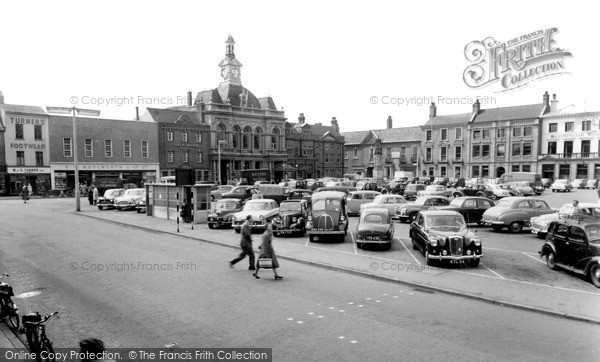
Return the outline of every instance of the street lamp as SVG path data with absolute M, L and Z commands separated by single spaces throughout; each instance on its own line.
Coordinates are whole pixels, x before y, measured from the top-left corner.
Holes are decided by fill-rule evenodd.
M 47 113 L 68 114 L 72 114 L 73 128 L 73 154 L 74 162 L 75 184 L 75 189 L 76 211 L 80 212 L 80 194 L 79 185 L 78 162 L 77 136 L 76 125 L 76 115 L 91 116 L 99 116 L 101 111 L 97 110 L 84 109 L 73 107 L 46 107 Z
M 220 185 L 222 180 L 221 177 L 221 145 L 222 143 L 226 144 L 228 143 L 224 140 L 219 140 L 218 143 L 218 184 Z

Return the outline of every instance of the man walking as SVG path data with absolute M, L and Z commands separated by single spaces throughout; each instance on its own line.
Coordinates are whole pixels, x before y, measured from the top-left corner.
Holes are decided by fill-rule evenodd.
M 245 222 L 241 225 L 241 240 L 240 244 L 242 251 L 240 255 L 229 263 L 231 268 L 238 262 L 245 258 L 247 254 L 249 257 L 249 270 L 255 270 L 255 256 L 252 245 L 252 240 L 251 233 L 252 235 L 251 225 L 252 221 L 252 216 L 248 215 Z

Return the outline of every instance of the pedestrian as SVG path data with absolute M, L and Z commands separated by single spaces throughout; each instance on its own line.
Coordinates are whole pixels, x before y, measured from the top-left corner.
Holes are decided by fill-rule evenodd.
M 573 215 L 575 216 L 583 213 L 583 211 L 579 205 L 579 201 L 578 200 L 574 200 L 573 203 Z
M 270 258 L 272 261 L 272 267 L 274 274 L 275 280 L 283 279 L 283 276 L 278 275 L 277 268 L 279 268 L 279 264 L 272 244 L 273 236 L 273 227 L 271 223 L 269 223 L 262 237 L 262 244 L 260 247 L 261 251 L 258 258 L 256 266 L 256 270 L 253 274 L 254 278 L 260 279 L 258 274 L 260 267 L 259 260 L 261 259 Z
M 107 356 L 105 349 L 104 342 L 101 340 L 93 338 L 87 338 L 89 339 L 84 339 L 79 342 L 80 346 L 81 361 L 84 362 L 99 361 L 103 361 L 107 362 L 116 361 L 113 359 L 105 359 Z
M 22 189 L 21 190 L 20 194 L 25 204 L 29 198 L 29 192 L 26 185 L 23 185 Z
M 93 187 L 93 204 L 96 205 L 98 200 L 99 194 L 98 190 L 94 184 Z
M 89 205 L 93 205 L 93 188 L 91 184 L 87 189 L 87 195 L 89 203 Z
M 263 197 L 262 193 L 258 190 L 257 190 L 253 193 L 252 198 L 253 199 L 262 199 Z
M 249 270 L 255 270 L 255 256 L 252 245 L 252 239 L 251 235 L 252 233 L 251 224 L 253 220 L 251 215 L 248 215 L 245 222 L 241 225 L 241 240 L 240 244 L 242 251 L 238 257 L 230 262 L 230 267 L 232 268 L 238 262 L 245 258 L 247 254 L 249 257 Z
M 29 182 L 27 185 L 28 194 L 28 198 L 32 198 L 31 197 L 33 193 L 33 190 L 31 185 Z

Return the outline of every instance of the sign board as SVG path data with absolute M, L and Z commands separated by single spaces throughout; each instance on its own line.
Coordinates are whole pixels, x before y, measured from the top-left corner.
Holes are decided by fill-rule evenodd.
M 175 181 L 175 185 L 178 186 L 190 186 L 195 184 L 194 171 L 193 169 L 178 169 L 176 170 Z

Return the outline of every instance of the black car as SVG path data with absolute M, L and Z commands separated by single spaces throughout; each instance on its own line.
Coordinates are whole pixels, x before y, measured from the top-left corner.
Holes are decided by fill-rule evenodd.
M 410 200 L 415 200 L 417 197 L 418 192 L 423 190 L 427 187 L 426 186 L 425 184 L 408 184 L 404 190 L 403 195 L 405 199 Z
M 467 228 L 466 224 L 462 215 L 455 211 L 430 210 L 420 212 L 410 227 L 409 234 L 414 250 L 419 250 L 424 254 L 427 265 L 433 265 L 435 261 L 468 262 L 473 266 L 478 266 L 482 255 L 482 245 L 481 240 L 476 233 Z
M 416 199 L 414 203 L 408 203 L 402 206 L 396 207 L 395 214 L 391 218 L 400 220 L 402 222 L 413 222 L 418 212 L 427 210 L 433 207 L 437 207 L 446 206 L 450 205 L 450 199 L 442 196 L 421 196 Z
M 286 234 L 297 234 L 301 236 L 305 234 L 306 227 L 306 223 L 309 213 L 308 201 L 301 199 L 294 199 L 292 200 L 286 200 L 282 201 L 279 207 L 279 215 L 272 219 L 273 235 L 276 236 Z
M 595 219 L 564 219 L 552 221 L 549 226 L 545 242 L 540 252 L 541 257 L 545 257 L 547 266 L 551 269 L 561 268 L 578 274 L 585 275 L 589 277 L 594 286 L 600 289 L 600 221 Z
M 247 185 L 240 185 L 242 186 L 237 186 L 227 193 L 222 194 L 222 198 L 225 199 L 235 198 L 244 201 L 251 199 L 254 194 L 257 193 L 257 188 Z
M 474 223 L 481 224 L 481 219 L 484 212 L 491 207 L 495 206 L 494 202 L 487 198 L 483 197 L 456 197 L 451 201 L 450 205 L 446 206 L 437 207 L 434 209 L 445 210 L 451 210 L 459 212 L 464 218 L 466 223 Z

